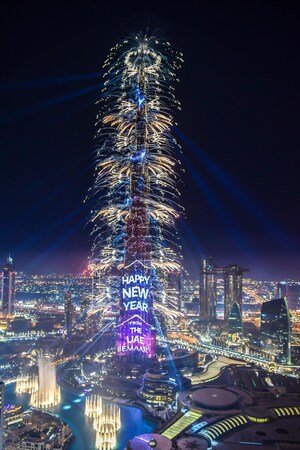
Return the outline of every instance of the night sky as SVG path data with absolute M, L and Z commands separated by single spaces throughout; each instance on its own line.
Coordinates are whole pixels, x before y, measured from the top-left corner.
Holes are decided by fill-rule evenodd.
M 300 144 L 300 33 L 299 28 L 300 8 L 295 1 L 256 0 L 228 1 L 199 0 L 197 8 L 191 6 L 191 2 L 131 2 L 99 2 L 6 1 L 0 13 L 1 77 L 0 91 L 1 96 L 0 138 L 1 146 L 1 214 L 0 255 L 2 262 L 10 251 L 15 260 L 17 270 L 28 272 L 79 272 L 84 266 L 91 247 L 89 216 L 91 205 L 84 205 L 83 201 L 92 182 L 94 169 L 96 99 L 100 96 L 102 64 L 111 46 L 130 33 L 149 28 L 170 41 L 175 49 L 183 52 L 185 63 L 179 74 L 180 83 L 177 87 L 177 97 L 182 105 L 182 111 L 174 111 L 176 125 L 174 132 L 183 149 L 182 162 L 186 171 L 180 187 L 186 218 L 180 218 L 178 229 L 182 239 L 185 267 L 195 276 L 202 256 L 214 256 L 217 264 L 237 263 L 249 268 L 251 277 L 261 279 L 300 278 L 299 148 Z

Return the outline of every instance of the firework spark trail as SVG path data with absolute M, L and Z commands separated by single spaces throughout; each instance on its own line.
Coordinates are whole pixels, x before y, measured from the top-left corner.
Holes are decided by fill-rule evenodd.
M 97 270 L 104 272 L 113 268 L 122 269 L 129 266 L 136 260 L 142 261 L 145 266 L 165 273 L 180 269 L 181 261 L 177 247 L 178 240 L 175 227 L 175 223 L 181 209 L 177 202 L 179 193 L 175 185 L 178 176 L 175 170 L 179 163 L 176 159 L 175 152 L 176 141 L 171 134 L 173 123 L 172 113 L 169 106 L 179 108 L 179 104 L 174 95 L 174 84 L 177 80 L 175 71 L 181 66 L 182 55 L 173 51 L 168 42 L 163 42 L 155 38 L 149 38 L 140 34 L 118 44 L 112 49 L 104 65 L 104 87 L 99 102 L 102 106 L 96 122 L 98 129 L 96 137 L 100 144 L 97 154 L 95 181 L 91 193 L 98 201 L 93 212 L 93 259 Z

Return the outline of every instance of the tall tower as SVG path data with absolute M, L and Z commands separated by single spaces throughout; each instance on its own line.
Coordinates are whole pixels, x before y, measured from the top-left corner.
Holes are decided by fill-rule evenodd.
M 232 341 L 236 341 L 242 338 L 243 336 L 243 328 L 242 315 L 239 306 L 236 302 L 234 302 L 230 311 L 230 313 L 228 319 L 228 329 L 227 327 L 228 335 L 228 339 Z
M 132 355 L 150 358 L 154 356 L 153 300 L 159 301 L 159 279 L 167 276 L 169 272 L 180 269 L 180 260 L 174 248 L 167 245 L 175 230 L 175 220 L 179 214 L 175 202 L 177 194 L 175 187 L 176 174 L 174 168 L 176 161 L 173 151 L 176 141 L 171 135 L 172 117 L 169 104 L 176 106 L 176 101 L 173 93 L 176 69 L 180 66 L 181 56 L 171 50 L 170 43 L 140 34 L 129 38 L 113 47 L 104 65 L 106 72 L 102 100 L 103 106 L 97 122 L 99 129 L 97 136 L 100 142 L 94 189 L 94 194 L 99 200 L 94 212 L 94 234 L 93 259 L 97 270 L 103 277 L 118 276 L 120 281 L 120 314 L 117 326 L 117 338 L 116 347 L 118 356 L 127 356 Z M 113 298 L 117 295 L 111 290 Z
M 287 281 L 282 281 L 278 283 L 277 284 L 277 292 L 278 298 L 287 298 L 289 310 L 295 310 L 300 309 L 300 284 L 294 281 L 290 280 L 285 280 Z
M 223 268 L 217 267 L 213 261 L 212 256 L 202 260 L 200 272 L 199 297 L 200 296 L 200 320 L 212 321 L 216 320 L 217 314 L 216 312 L 217 308 L 217 277 L 223 274 Z
M 69 335 L 74 329 L 75 324 L 76 320 L 76 312 L 75 307 L 72 302 L 72 297 L 71 292 L 67 291 L 64 295 L 64 310 L 65 324 L 67 335 Z
M 261 347 L 264 352 L 274 357 L 276 362 L 283 364 L 291 364 L 291 331 L 289 310 L 286 299 L 281 298 L 265 302 L 262 304 L 261 313 Z
M 167 289 L 167 305 L 172 307 L 173 308 L 178 311 L 181 311 L 182 307 L 182 284 L 183 280 L 182 279 L 183 277 L 181 272 L 179 271 L 173 271 L 168 274 Z
M 229 315 L 232 307 L 235 302 L 242 313 L 242 303 L 243 281 L 243 273 L 249 270 L 245 269 L 240 266 L 235 264 L 231 264 L 223 269 L 224 273 L 224 320 L 228 322 Z
M 4 448 L 4 413 L 5 395 L 5 386 L 4 382 L 0 381 L 0 450 L 3 450 Z
M 2 283 L 1 296 L 1 306 L 2 314 L 6 316 L 11 316 L 14 314 L 15 294 L 15 272 L 13 263 L 13 259 L 10 255 L 3 267 Z

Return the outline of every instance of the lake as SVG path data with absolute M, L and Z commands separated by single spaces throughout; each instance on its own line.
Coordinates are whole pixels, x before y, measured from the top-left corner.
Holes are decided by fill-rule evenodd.
M 55 408 L 51 409 L 51 412 L 57 415 L 69 425 L 75 438 L 70 448 L 72 450 L 94 450 L 94 433 L 87 419 L 84 414 L 85 399 L 84 393 L 79 395 L 66 389 L 61 389 L 62 399 L 60 405 Z M 121 414 L 121 428 L 118 435 L 116 450 L 121 450 L 126 449 L 127 442 L 135 436 L 140 434 L 152 432 L 155 428 L 157 422 L 144 418 L 141 409 L 130 406 L 120 405 Z M 5 387 L 5 403 L 19 403 L 25 408 L 29 408 L 29 395 L 24 394 L 20 395 L 15 393 L 15 382 Z

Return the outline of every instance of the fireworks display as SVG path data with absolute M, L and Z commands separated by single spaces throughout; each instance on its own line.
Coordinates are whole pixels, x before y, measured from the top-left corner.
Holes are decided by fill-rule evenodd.
M 106 71 L 103 92 L 99 102 L 101 109 L 97 119 L 97 132 L 96 137 L 99 143 L 94 186 L 90 191 L 97 201 L 93 214 L 93 261 L 98 271 L 105 272 L 114 268 L 125 270 L 138 260 L 148 269 L 167 272 L 180 269 L 180 257 L 176 247 L 177 239 L 175 227 L 175 221 L 181 211 L 177 201 L 179 194 L 176 185 L 178 163 L 175 153 L 176 142 L 171 133 L 173 119 L 170 107 L 180 107 L 174 95 L 174 85 L 177 80 L 176 73 L 182 62 L 182 55 L 173 51 L 169 43 L 139 34 L 129 38 L 112 49 L 104 65 Z

